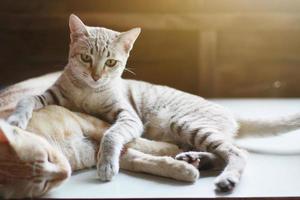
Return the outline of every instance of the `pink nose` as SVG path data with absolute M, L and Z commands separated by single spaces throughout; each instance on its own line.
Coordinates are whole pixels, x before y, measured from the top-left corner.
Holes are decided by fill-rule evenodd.
M 92 75 L 92 77 L 94 81 L 98 81 L 100 79 L 100 75 Z

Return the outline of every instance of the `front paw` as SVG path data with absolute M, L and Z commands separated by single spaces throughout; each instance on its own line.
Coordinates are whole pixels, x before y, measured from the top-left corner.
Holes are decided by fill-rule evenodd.
M 9 116 L 7 120 L 8 123 L 14 126 L 16 126 L 22 129 L 25 129 L 27 126 L 29 118 L 26 114 L 15 114 L 10 116 Z
M 97 164 L 97 173 L 100 180 L 104 181 L 108 181 L 112 180 L 113 177 L 117 174 L 118 174 L 119 168 L 119 164 L 118 160 L 112 160 L 108 161 L 102 160 L 100 159 Z

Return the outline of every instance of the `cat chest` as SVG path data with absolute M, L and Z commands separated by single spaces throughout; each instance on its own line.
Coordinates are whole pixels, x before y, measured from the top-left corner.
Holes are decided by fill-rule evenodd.
M 84 113 L 86 113 L 99 117 L 107 119 L 111 119 L 110 115 L 113 111 L 116 104 L 116 100 L 111 97 L 112 96 L 106 95 L 98 95 L 90 94 L 92 95 L 88 95 L 81 101 L 80 106 L 82 109 Z

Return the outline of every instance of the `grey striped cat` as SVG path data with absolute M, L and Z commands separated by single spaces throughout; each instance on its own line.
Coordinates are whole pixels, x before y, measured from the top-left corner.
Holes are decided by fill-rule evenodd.
M 53 104 L 60 105 L 69 109 L 90 114 L 105 120 L 113 124 L 104 134 L 98 156 L 97 171 L 99 178 L 104 181 L 110 180 L 119 172 L 119 157 L 123 145 L 142 135 L 150 139 L 171 142 L 198 151 L 197 156 L 201 157 L 201 151 L 211 152 L 226 161 L 226 166 L 221 174 L 216 178 L 215 183 L 218 190 L 225 191 L 232 190 L 239 181 L 246 164 L 246 152 L 233 145 L 232 140 L 238 133 L 244 135 L 252 133 L 265 134 L 279 133 L 295 129 L 300 127 L 300 115 L 298 114 L 273 121 L 269 120 L 238 120 L 226 109 L 222 107 L 197 96 L 164 86 L 156 85 L 140 81 L 122 79 L 121 75 L 125 69 L 126 63 L 134 43 L 140 33 L 140 28 L 135 28 L 122 33 L 100 27 L 94 27 L 86 26 L 76 15 L 71 15 L 69 21 L 71 39 L 68 63 L 59 79 L 42 95 L 25 98 L 19 102 L 15 111 L 7 120 L 12 124 L 25 129 L 34 109 L 39 109 L 47 105 Z M 189 156 L 189 152 L 179 156 L 181 160 L 185 156 Z

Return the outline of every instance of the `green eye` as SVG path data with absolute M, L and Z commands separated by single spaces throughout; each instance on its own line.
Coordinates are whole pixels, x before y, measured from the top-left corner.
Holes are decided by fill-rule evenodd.
M 81 54 L 80 57 L 81 55 L 81 59 L 83 62 L 90 63 L 92 62 L 92 59 L 90 55 L 86 54 Z
M 110 67 L 114 67 L 117 63 L 117 61 L 113 59 L 108 59 L 105 63 L 106 66 Z

